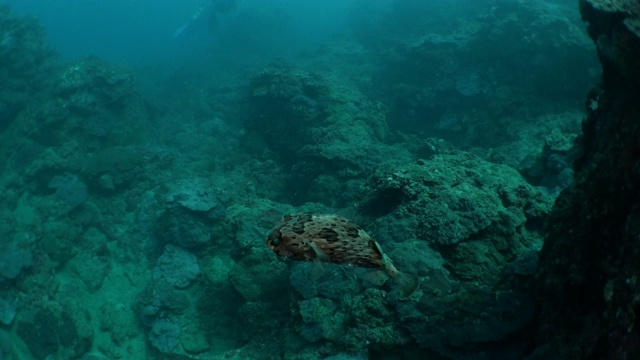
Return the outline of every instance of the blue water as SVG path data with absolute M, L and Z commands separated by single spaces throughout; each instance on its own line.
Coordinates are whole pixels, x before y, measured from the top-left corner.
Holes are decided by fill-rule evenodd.
M 207 33 L 206 12 L 186 35 L 178 39 L 173 38 L 174 33 L 192 18 L 206 2 L 201 0 L 91 0 L 87 1 L 69 0 L 52 1 L 34 0 L 9 0 L 4 2 L 11 5 L 16 12 L 35 16 L 46 27 L 48 40 L 66 61 L 89 55 L 95 55 L 110 61 L 120 62 L 134 67 L 142 67 L 158 64 L 176 66 L 193 52 L 202 51 L 206 52 L 225 51 L 214 47 L 216 41 L 215 34 Z M 240 28 L 252 26 L 245 12 L 260 11 L 275 11 L 282 20 L 290 23 L 291 28 L 287 30 L 297 35 L 291 51 L 309 46 L 316 46 L 338 32 L 344 31 L 344 22 L 353 0 L 338 1 L 252 0 L 239 0 L 236 13 L 222 15 L 221 26 Z

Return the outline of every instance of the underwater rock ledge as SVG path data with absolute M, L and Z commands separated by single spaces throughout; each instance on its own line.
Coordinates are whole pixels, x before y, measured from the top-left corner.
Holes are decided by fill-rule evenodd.
M 636 0 L 616 1 L 580 0 L 580 8 L 583 19 L 588 23 L 588 33 L 596 44 L 603 71 L 601 82 L 590 90 L 586 103 L 588 115 L 583 124 L 583 153 L 574 163 L 576 183 L 562 192 L 557 200 L 548 223 L 545 244 L 541 252 L 538 296 L 540 325 L 539 332 L 542 341 L 552 343 L 558 350 L 557 358 L 576 359 L 635 359 L 640 351 L 640 288 L 637 283 L 640 272 L 640 167 L 640 101 L 640 20 L 640 3 Z

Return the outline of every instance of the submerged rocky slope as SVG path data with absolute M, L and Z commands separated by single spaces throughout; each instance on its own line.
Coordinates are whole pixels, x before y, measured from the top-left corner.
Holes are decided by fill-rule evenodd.
M 532 290 L 554 192 L 572 182 L 568 164 L 576 155 L 574 143 L 580 110 L 549 101 L 534 90 L 547 82 L 510 81 L 506 67 L 484 72 L 492 58 L 469 65 L 486 39 L 549 55 L 517 57 L 515 67 L 545 72 L 570 51 L 574 64 L 591 53 L 577 24 L 544 3 L 504 1 L 491 8 L 470 8 L 440 34 L 426 32 L 421 16 L 432 10 L 422 1 L 397 1 L 388 21 L 396 24 L 408 11 L 421 10 L 405 34 L 389 24 L 383 34 L 363 25 L 360 38 L 332 44 L 315 61 L 331 63 L 331 71 L 278 64 L 244 76 L 242 85 L 211 84 L 178 93 L 175 99 L 148 99 L 138 94 L 133 71 L 90 57 L 61 67 L 44 44 L 40 28 L 0 8 L 0 62 L 26 71 L 0 73 L 7 86 L 0 99 L 14 110 L 2 123 L 0 182 L 0 359 L 19 359 L 389 359 L 515 359 L 531 354 L 598 358 L 635 351 L 637 254 L 634 245 L 640 172 L 636 104 L 638 71 L 634 3 L 583 1 L 582 11 L 598 44 L 604 71 L 602 83 L 589 94 L 582 155 L 575 164 L 577 183 L 561 194 L 548 227 L 536 297 Z M 399 269 L 421 277 L 421 287 L 407 299 L 387 280 L 360 268 L 281 262 L 264 244 L 267 232 L 284 214 L 293 212 L 339 213 L 356 221 L 378 241 Z M 371 71 L 358 82 L 334 69 L 349 69 L 349 58 L 332 56 L 346 50 L 357 52 L 357 71 Z M 11 89 L 40 89 L 35 97 L 10 100 Z M 423 77 L 413 79 L 415 61 L 439 65 L 425 68 Z M 530 338 L 539 320 L 541 326 L 540 348 Z M 380 41 L 361 53 L 365 35 Z M 6 49 L 36 60 L 29 67 Z M 538 33 L 525 44 L 516 39 L 533 29 Z M 30 41 L 13 42 L 18 34 L 29 34 Z M 568 95 L 558 85 L 543 87 Z M 572 70 L 565 63 L 552 74 Z M 498 62 L 506 64 L 515 59 L 508 54 Z

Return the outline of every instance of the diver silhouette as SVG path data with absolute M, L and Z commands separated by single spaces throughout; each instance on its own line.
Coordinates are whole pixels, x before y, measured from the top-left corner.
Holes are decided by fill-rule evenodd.
M 198 23 L 206 21 L 208 31 L 214 34 L 218 32 L 220 28 L 220 16 L 226 14 L 233 12 L 237 7 L 237 0 L 213 0 L 209 3 L 206 3 L 198 9 L 186 23 L 175 31 L 172 38 L 180 37 L 192 28 Z M 207 13 L 209 17 L 204 18 Z

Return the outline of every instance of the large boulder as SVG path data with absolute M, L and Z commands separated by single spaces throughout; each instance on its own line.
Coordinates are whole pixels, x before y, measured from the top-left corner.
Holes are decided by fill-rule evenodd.
M 405 149 L 385 145 L 384 141 L 388 136 L 384 107 L 366 97 L 352 85 L 328 75 L 288 69 L 269 69 L 260 73 L 251 80 L 248 101 L 251 106 L 245 122 L 247 133 L 245 141 L 250 150 L 262 157 L 265 153 L 274 155 L 278 162 L 290 170 L 287 183 L 292 202 L 298 205 L 309 201 L 324 202 L 329 199 L 343 198 L 342 207 L 354 195 L 353 189 L 361 185 L 369 171 L 380 162 L 387 159 L 408 159 L 408 153 Z
M 400 270 L 422 277 L 421 293 L 416 302 L 398 302 L 395 310 L 402 324 L 423 348 L 427 348 L 446 356 L 457 357 L 469 356 L 480 346 L 495 358 L 515 358 L 526 346 L 520 341 L 504 342 L 504 338 L 512 338 L 526 327 L 534 317 L 534 300 L 525 290 L 537 268 L 537 254 L 542 245 L 542 225 L 551 206 L 551 199 L 529 185 L 517 171 L 506 166 L 489 163 L 472 154 L 451 150 L 442 150 L 431 157 L 413 164 L 380 166 L 368 181 L 368 195 L 359 209 L 376 219 L 370 225 L 372 233 Z

